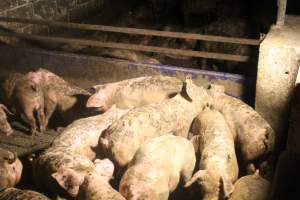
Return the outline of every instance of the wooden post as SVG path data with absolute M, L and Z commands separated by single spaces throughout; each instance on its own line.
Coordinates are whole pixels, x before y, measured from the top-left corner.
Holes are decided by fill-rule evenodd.
M 287 4 L 287 0 L 277 0 L 277 4 L 278 8 L 277 13 L 277 20 L 276 25 L 279 26 L 283 26 L 285 23 L 286 8 Z

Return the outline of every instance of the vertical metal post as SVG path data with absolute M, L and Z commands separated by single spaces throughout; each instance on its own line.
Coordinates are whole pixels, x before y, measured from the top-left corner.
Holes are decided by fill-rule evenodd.
M 276 25 L 279 26 L 283 26 L 285 23 L 286 8 L 287 4 L 287 0 L 277 0 L 277 8 L 278 6 L 277 15 L 277 20 Z

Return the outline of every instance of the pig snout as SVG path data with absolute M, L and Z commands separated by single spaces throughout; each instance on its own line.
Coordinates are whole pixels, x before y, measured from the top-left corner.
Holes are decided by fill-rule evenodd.
M 17 157 L 15 161 L 15 162 L 11 164 L 12 171 L 15 175 L 15 184 L 19 183 L 19 182 L 21 179 L 22 171 L 23 167 L 21 162 Z
M 5 150 L 0 149 L 0 190 L 3 189 L 11 187 L 13 187 L 20 181 L 23 167 L 21 161 L 18 159 L 16 154 L 12 152 Z
M 254 143 L 249 143 L 244 146 L 243 150 L 245 161 L 255 160 L 256 159 L 263 155 L 266 155 L 270 149 L 270 146 L 269 135 L 266 129 L 262 129 L 257 132 L 258 137 L 254 140 Z

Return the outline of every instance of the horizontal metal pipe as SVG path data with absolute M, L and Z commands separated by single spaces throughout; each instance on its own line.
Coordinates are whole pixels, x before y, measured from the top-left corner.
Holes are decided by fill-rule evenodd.
M 281 26 L 285 24 L 285 18 L 286 12 L 287 0 L 277 0 L 277 4 L 278 8 L 277 13 L 277 18 L 276 25 Z
M 166 37 L 186 39 L 199 40 L 209 41 L 216 42 L 231 43 L 247 45 L 259 45 L 261 40 L 255 39 L 251 39 L 231 37 L 218 36 L 187 33 L 177 32 L 163 31 L 143 29 L 131 28 L 119 27 L 99 25 L 85 24 L 65 22 L 58 22 L 49 20 L 35 19 L 16 18 L 6 17 L 0 17 L 0 21 L 9 22 L 29 24 L 43 25 L 61 27 L 75 29 L 88 30 L 101 31 L 121 33 L 130 34 L 134 34 L 152 36 Z
M 206 58 L 213 59 L 225 60 L 241 62 L 246 62 L 251 58 L 248 56 L 244 56 L 227 54 L 207 52 L 188 50 L 175 49 L 151 46 L 139 45 L 123 43 L 101 42 L 93 40 L 89 40 L 69 38 L 56 37 L 36 35 L 20 33 L 16 33 L 0 32 L 0 36 L 14 37 L 31 40 L 49 42 L 64 43 L 68 43 L 88 46 L 103 47 L 109 48 L 124 49 L 138 51 L 149 52 L 153 52 L 166 54 L 170 54 L 182 56 L 186 56 Z

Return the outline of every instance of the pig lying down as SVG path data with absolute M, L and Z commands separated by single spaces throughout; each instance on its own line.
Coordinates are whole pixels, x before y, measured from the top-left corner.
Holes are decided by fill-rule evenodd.
M 180 92 L 183 84 L 183 82 L 176 78 L 164 76 L 150 76 L 146 77 L 141 77 L 108 84 L 94 86 L 92 89 L 95 91 L 95 94 L 90 97 L 87 103 L 87 107 L 92 107 L 99 108 L 105 111 L 115 104 L 118 108 L 132 108 L 154 103 L 160 102 L 173 96 Z
M 200 163 L 200 170 L 194 174 L 191 180 L 187 182 L 186 187 L 190 186 L 192 183 L 197 181 L 201 187 L 201 190 L 203 194 L 203 200 L 218 200 L 220 196 L 225 199 L 229 197 L 233 190 L 233 183 L 237 180 L 239 171 L 234 145 L 234 137 L 223 116 L 219 112 L 206 107 L 194 121 L 192 129 L 194 134 L 197 134 L 192 139 L 196 150 L 200 153 L 201 158 Z
M 16 154 L 8 150 L 1 148 L 0 149 L 0 191 L 7 188 L 12 187 L 13 187 L 20 181 L 23 167 L 21 162 L 18 158 Z
M 118 119 L 128 111 L 126 110 L 122 110 L 114 107 L 105 112 L 104 114 L 77 120 L 71 124 L 53 141 L 52 146 L 41 155 L 38 159 L 34 160 L 33 167 L 33 174 L 36 185 L 41 187 L 41 189 L 48 191 L 53 195 L 69 196 L 74 197 L 78 194 L 79 184 L 82 180 L 83 181 L 82 175 L 94 169 L 94 165 L 91 160 L 95 160 L 96 156 L 95 147 L 97 146 L 99 138 L 104 130 L 112 123 Z M 72 188 L 66 186 L 67 182 L 71 182 L 74 187 Z M 62 179 L 63 176 L 68 177 L 67 179 Z M 67 172 L 68 176 L 63 175 Z M 69 168 L 69 170 L 65 169 Z
M 8 122 L 6 113 L 7 113 L 12 115 L 14 113 L 12 113 L 2 104 L 0 104 L 0 132 L 8 136 L 12 134 L 13 132 L 13 130 Z
M 92 172 L 88 173 L 85 177 L 83 182 L 80 186 L 79 192 L 77 198 L 76 196 L 76 200 L 125 200 L 125 199 L 118 191 L 114 190 L 110 184 L 109 185 L 109 180 L 112 179 L 114 170 L 114 166 L 112 162 L 110 160 L 106 159 L 102 160 L 96 159 L 94 163 L 95 163 L 95 170 Z
M 33 167 L 33 176 L 34 182 L 37 187 L 48 195 L 54 198 L 59 196 L 69 198 L 73 198 L 77 196 L 80 184 L 82 183 L 84 175 L 94 169 L 94 165 L 92 161 L 85 156 L 79 155 L 74 153 L 66 148 L 61 148 L 57 147 L 55 148 L 51 148 L 47 150 L 36 160 L 34 160 Z
M 188 181 L 192 176 L 196 160 L 193 144 L 183 137 L 170 135 L 165 135 L 153 139 L 143 144 L 136 153 L 127 170 L 123 176 L 120 183 L 119 188 L 120 193 L 128 200 L 167 200 L 170 192 L 174 191 L 179 183 L 180 177 L 182 177 L 184 182 Z
M 195 85 L 192 80 L 187 79 L 184 87 L 181 93 L 170 99 L 165 100 L 159 103 L 150 104 L 145 106 L 133 108 L 118 120 L 111 124 L 102 134 L 99 141 L 99 148 L 103 150 L 112 161 L 119 167 L 124 167 L 130 162 L 142 143 L 146 142 L 151 139 L 157 137 L 167 134 L 173 133 L 179 136 L 187 137 L 192 121 L 210 100 L 209 96 L 204 88 Z

